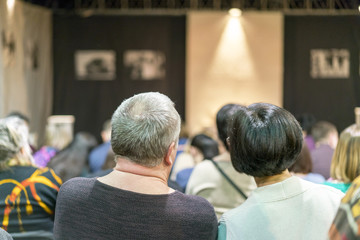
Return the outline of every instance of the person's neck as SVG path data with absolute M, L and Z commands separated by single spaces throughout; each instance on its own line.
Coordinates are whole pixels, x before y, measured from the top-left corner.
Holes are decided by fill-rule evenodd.
M 108 185 L 125 190 L 146 194 L 167 194 L 173 192 L 174 190 L 168 187 L 167 183 L 168 179 L 169 172 L 167 168 L 162 163 L 155 167 L 147 167 L 139 165 L 124 158 L 117 157 L 117 163 L 114 169 L 111 173 L 103 177 L 98 178 L 99 181 Z
M 291 177 L 292 176 L 287 169 L 281 173 L 277 175 L 270 176 L 264 177 L 254 177 L 255 181 L 257 185 L 257 187 L 260 187 L 277 183 L 285 180 L 286 179 Z

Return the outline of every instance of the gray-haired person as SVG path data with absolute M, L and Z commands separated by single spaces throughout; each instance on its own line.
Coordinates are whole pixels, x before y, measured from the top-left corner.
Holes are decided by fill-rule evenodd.
M 176 154 L 181 121 L 172 101 L 163 94 L 150 92 L 136 95 L 124 101 L 113 114 L 112 125 L 111 144 L 115 154 L 116 165 L 113 172 L 103 177 L 97 178 L 75 178 L 68 181 L 61 187 L 56 206 L 56 211 L 54 233 L 56 239 L 207 239 L 215 239 L 217 232 L 217 220 L 213 207 L 203 198 L 185 195 L 168 187 L 167 182 Z

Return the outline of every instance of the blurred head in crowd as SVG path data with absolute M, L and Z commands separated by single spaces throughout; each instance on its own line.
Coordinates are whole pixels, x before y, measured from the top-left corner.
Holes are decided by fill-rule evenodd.
M 360 175 L 360 130 L 355 124 L 350 126 L 341 132 L 339 140 L 334 152 L 331 164 L 330 174 L 332 178 L 348 183 L 352 182 L 356 177 Z
M 107 142 L 110 141 L 111 137 L 111 121 L 110 119 L 104 122 L 102 130 L 101 135 L 103 142 Z
M 228 145 L 226 141 L 226 140 L 228 136 L 228 130 L 229 122 L 231 121 L 233 114 L 243 107 L 243 106 L 236 104 L 226 104 L 219 110 L 216 116 L 216 122 L 218 133 L 219 138 L 222 142 L 228 151 L 229 149 Z
M 45 143 L 44 145 L 53 147 L 57 149 L 57 150 L 61 150 L 68 146 L 72 141 L 73 139 L 73 131 L 72 126 L 71 126 L 67 123 L 51 123 L 49 121 L 46 127 L 45 139 Z
M 214 140 L 208 136 L 203 134 L 198 134 L 193 137 L 190 144 L 191 146 L 190 152 L 191 152 L 194 158 L 198 158 L 197 157 L 201 160 L 207 159 L 211 159 L 219 154 L 219 150 L 217 141 Z
M 310 134 L 311 134 L 312 126 L 316 123 L 316 119 L 315 116 L 309 113 L 304 113 L 298 116 L 297 115 L 297 119 L 305 135 Z
M 296 159 L 296 161 L 289 167 L 289 171 L 296 173 L 307 174 L 311 172 L 312 170 L 312 161 L 309 149 L 305 143 L 303 143 L 302 148 L 300 153 Z
M 338 133 L 336 127 L 332 123 L 325 121 L 320 121 L 316 123 L 315 123 L 312 128 L 312 135 L 314 140 L 316 144 L 326 144 L 330 146 L 331 146 L 334 150 L 336 146 L 338 141 Z
M 32 160 L 31 151 L 27 139 L 27 133 L 23 125 L 27 125 L 24 121 L 18 118 L 9 118 L 0 120 L 0 171 L 6 169 L 11 166 L 21 165 L 23 166 L 28 165 L 32 165 Z
M 16 117 L 24 121 L 28 127 L 30 124 L 30 119 L 25 115 L 17 111 L 12 111 L 14 112 L 10 112 L 6 117 L 6 118 L 11 117 Z

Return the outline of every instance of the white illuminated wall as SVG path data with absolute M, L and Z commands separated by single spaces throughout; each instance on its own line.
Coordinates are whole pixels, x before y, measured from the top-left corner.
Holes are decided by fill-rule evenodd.
M 281 13 L 244 12 L 240 17 L 231 17 L 225 12 L 189 12 L 187 22 L 187 44 L 186 105 L 187 125 L 191 134 L 197 133 L 206 127 L 215 126 L 215 114 L 224 105 L 228 103 L 238 103 L 247 105 L 256 102 L 267 102 L 282 106 L 283 62 L 283 18 Z

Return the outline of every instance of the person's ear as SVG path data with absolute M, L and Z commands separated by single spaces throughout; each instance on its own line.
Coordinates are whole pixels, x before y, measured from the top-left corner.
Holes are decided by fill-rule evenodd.
M 174 163 L 176 155 L 176 146 L 175 142 L 172 142 L 169 147 L 167 153 L 165 157 L 165 163 L 168 165 L 172 165 Z

